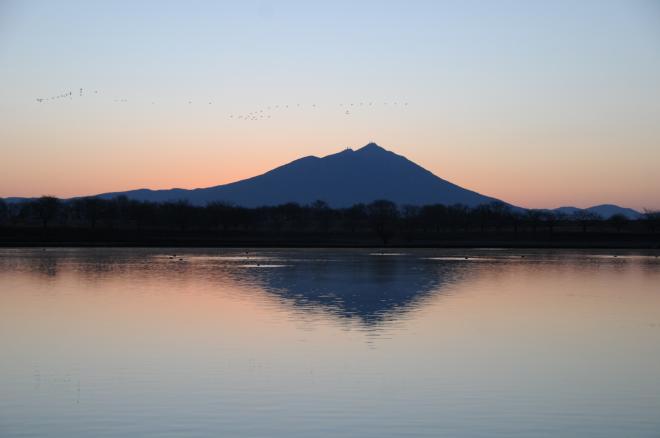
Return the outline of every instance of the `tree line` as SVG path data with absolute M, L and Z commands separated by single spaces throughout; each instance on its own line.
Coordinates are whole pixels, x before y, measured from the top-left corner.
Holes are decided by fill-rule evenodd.
M 215 232 L 232 231 L 272 233 L 286 232 L 291 233 L 374 233 L 385 245 L 395 236 L 408 240 L 414 239 L 416 235 L 463 233 L 554 233 L 558 230 L 586 233 L 594 231 L 623 233 L 631 231 L 653 233 L 660 231 L 660 211 L 646 211 L 640 220 L 631 220 L 620 214 L 605 219 L 589 211 L 580 210 L 570 215 L 548 210 L 520 209 L 498 202 L 471 207 L 459 204 L 453 205 L 436 204 L 421 206 L 405 205 L 399 206 L 389 200 L 379 200 L 365 204 L 357 204 L 347 208 L 332 208 L 322 200 L 306 205 L 294 203 L 253 208 L 247 208 L 223 202 L 211 202 L 204 206 L 195 206 L 184 200 L 159 203 L 133 200 L 120 196 L 110 199 L 91 197 L 62 200 L 52 196 L 41 197 L 20 202 L 7 202 L 0 198 L 0 226 L 7 228 L 74 228 L 124 230 L 175 230 L 180 233 L 192 230 Z

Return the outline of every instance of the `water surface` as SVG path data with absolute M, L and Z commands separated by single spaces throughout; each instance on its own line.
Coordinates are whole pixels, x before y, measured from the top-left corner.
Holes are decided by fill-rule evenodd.
M 0 436 L 5 437 L 240 437 L 659 437 L 660 432 L 660 260 L 653 252 L 468 250 L 372 251 L 364 250 L 0 249 Z

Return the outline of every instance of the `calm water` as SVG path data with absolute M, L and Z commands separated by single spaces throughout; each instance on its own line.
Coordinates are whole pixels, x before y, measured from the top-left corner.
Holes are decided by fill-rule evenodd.
M 82 249 L 0 249 L 0 437 L 9 437 L 441 437 L 660 437 L 660 260 L 654 253 L 579 251 L 438 250 L 372 253 L 368 250 L 254 250 L 246 255 L 245 250 Z

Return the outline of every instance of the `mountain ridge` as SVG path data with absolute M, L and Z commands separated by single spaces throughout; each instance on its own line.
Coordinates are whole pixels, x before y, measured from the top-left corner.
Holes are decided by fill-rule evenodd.
M 322 157 L 310 156 L 303 157 L 256 176 L 227 184 L 190 190 L 176 188 L 155 191 L 147 189 L 119 192 L 104 193 L 96 196 L 106 198 L 123 195 L 133 199 L 155 201 L 187 200 L 195 205 L 202 205 L 209 202 L 222 201 L 248 207 L 254 207 L 294 202 L 305 204 L 321 199 L 333 207 L 345 207 L 358 203 L 367 203 L 379 199 L 388 199 L 398 204 L 421 205 L 435 203 L 455 204 L 459 203 L 472 206 L 500 200 L 461 187 L 439 177 L 403 156 L 387 150 L 374 143 L 370 143 L 358 150 L 348 149 Z
M 470 207 L 491 202 L 501 202 L 521 211 L 525 209 L 462 187 L 444 179 L 405 157 L 371 142 L 356 150 L 349 148 L 320 157 L 313 155 L 304 156 L 255 176 L 229 183 L 203 188 L 188 189 L 178 188 L 152 190 L 148 188 L 103 193 L 91 196 L 107 199 L 122 196 L 141 201 L 162 202 L 185 200 L 194 205 L 205 205 L 210 202 L 225 202 L 247 207 L 254 207 L 290 203 L 309 204 L 317 200 L 323 200 L 333 207 L 346 207 L 359 203 L 368 203 L 378 199 L 388 199 L 400 205 L 450 204 L 463 204 Z M 616 214 L 622 214 L 630 219 L 639 219 L 643 214 L 636 210 L 609 204 L 602 204 L 582 209 L 569 206 L 543 210 L 570 215 L 582 211 L 594 213 L 606 219 Z M 4 200 L 10 203 L 23 202 L 34 198 L 9 197 Z

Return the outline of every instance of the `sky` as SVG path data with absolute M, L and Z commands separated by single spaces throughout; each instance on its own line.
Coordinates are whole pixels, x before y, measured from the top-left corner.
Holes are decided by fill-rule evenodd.
M 590 206 L 608 202 L 639 209 L 660 207 L 660 0 L 510 1 L 229 1 L 0 1 L 0 197 L 51 195 L 63 197 L 142 188 L 208 187 L 254 176 L 305 155 L 321 156 L 374 142 L 414 161 L 439 176 L 464 187 L 524 207 Z M 48 99 L 71 92 L 71 97 Z

